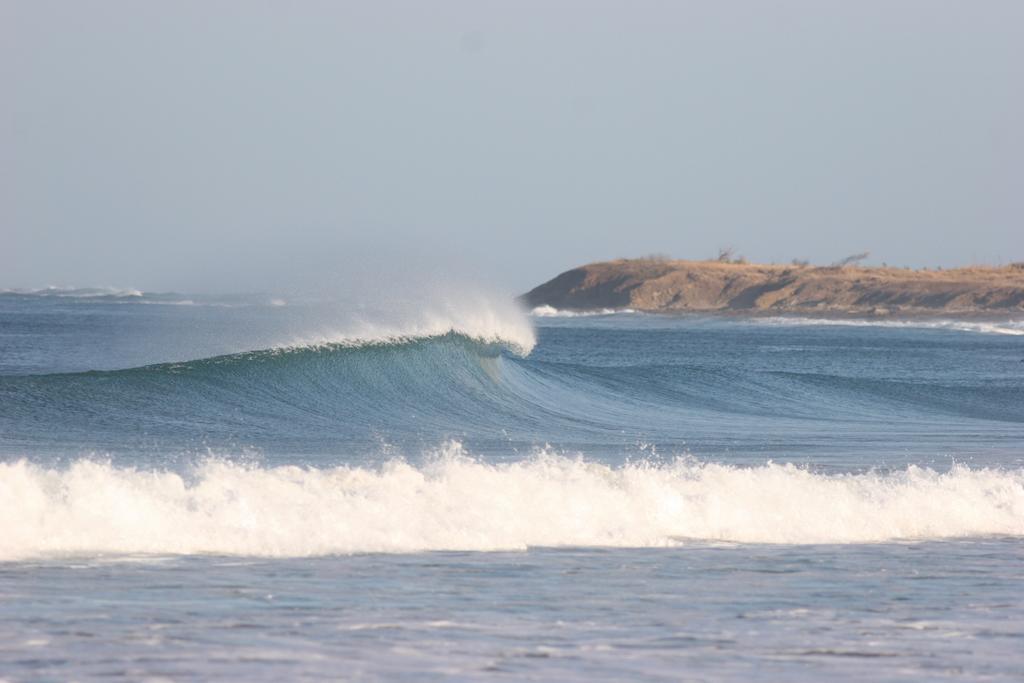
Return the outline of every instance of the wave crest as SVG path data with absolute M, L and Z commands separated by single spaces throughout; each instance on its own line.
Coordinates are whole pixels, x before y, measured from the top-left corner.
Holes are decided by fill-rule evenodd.
M 289 557 L 371 552 L 401 553 L 440 550 L 489 551 L 561 546 L 666 547 L 696 541 L 803 544 L 866 543 L 989 535 L 1024 536 L 1024 472 L 955 467 L 944 473 L 917 467 L 890 473 L 821 475 L 787 464 L 745 468 L 683 460 L 667 464 L 635 463 L 618 467 L 546 453 L 515 463 L 489 464 L 467 458 L 460 445 L 453 442 L 434 460 L 419 467 L 397 460 L 377 469 L 347 466 L 320 469 L 291 466 L 260 468 L 215 459 L 202 463 L 188 476 L 168 471 L 143 471 L 82 459 L 63 469 L 48 469 L 24 460 L 0 465 L 0 561 L 63 555 L 130 554 L 219 554 Z
M 536 334 L 528 318 L 516 307 L 497 306 L 492 303 L 488 305 L 448 306 L 437 309 L 425 309 L 399 322 L 382 322 L 360 321 L 350 322 L 342 329 L 328 329 L 296 335 L 274 345 L 274 349 L 291 349 L 370 346 L 400 344 L 454 335 L 464 337 L 477 342 L 502 346 L 521 356 L 527 356 L 536 345 Z

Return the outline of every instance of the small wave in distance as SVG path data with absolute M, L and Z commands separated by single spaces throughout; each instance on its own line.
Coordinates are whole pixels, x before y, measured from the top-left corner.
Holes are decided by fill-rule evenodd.
M 542 318 L 570 318 L 581 317 L 604 316 L 623 314 L 634 314 L 638 312 L 628 308 L 619 309 L 607 308 L 588 310 L 578 310 L 558 309 L 549 305 L 542 305 L 533 308 L 530 312 L 532 316 Z
M 960 319 L 903 319 L 827 318 L 815 318 L 791 316 L 777 316 L 764 318 L 751 318 L 754 322 L 767 325 L 788 326 L 841 326 L 928 329 L 1020 336 L 1024 335 L 1024 320 L 1017 321 L 1013 320 L 995 321 Z

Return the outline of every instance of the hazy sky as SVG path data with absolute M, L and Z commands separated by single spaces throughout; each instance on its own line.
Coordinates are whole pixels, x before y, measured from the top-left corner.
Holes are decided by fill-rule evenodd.
M 859 1 L 751 2 L 379 2 L 61 2 L 0 0 L 0 286 L 111 285 L 191 291 L 271 289 L 282 284 L 416 271 L 487 279 L 514 292 L 524 290 L 574 265 L 597 259 L 661 252 L 683 258 L 707 258 L 726 244 L 753 260 L 826 262 L 868 249 L 876 262 L 916 266 L 1024 260 L 1024 2 Z

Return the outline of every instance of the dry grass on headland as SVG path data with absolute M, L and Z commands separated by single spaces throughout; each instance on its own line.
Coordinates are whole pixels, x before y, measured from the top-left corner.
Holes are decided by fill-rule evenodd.
M 548 305 L 559 309 L 576 310 L 623 308 L 655 312 L 710 312 L 789 313 L 833 315 L 1024 314 L 1024 264 L 997 267 L 975 266 L 944 270 L 915 270 L 891 267 L 783 265 L 751 264 L 729 260 L 694 261 L 648 258 L 624 259 L 589 264 L 564 272 L 521 297 L 528 306 Z

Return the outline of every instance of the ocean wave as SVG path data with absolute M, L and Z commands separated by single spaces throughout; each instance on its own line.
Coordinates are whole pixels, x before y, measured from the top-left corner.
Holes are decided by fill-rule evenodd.
M 454 441 L 421 467 L 395 460 L 377 469 L 349 466 L 329 468 L 248 466 L 223 460 L 207 460 L 188 473 L 132 469 L 81 459 L 62 469 L 49 469 L 25 460 L 0 464 L 0 560 L 19 560 L 71 555 L 200 554 L 287 557 L 376 552 L 399 553 L 447 550 L 492 551 L 565 546 L 622 547 L 665 547 L 697 542 L 792 544 L 871 543 L 996 535 L 1024 537 L 1024 472 L 955 467 L 945 473 L 914 466 L 898 472 L 825 475 L 782 463 L 745 468 L 682 459 L 664 464 L 641 462 L 615 466 L 542 452 L 520 462 L 493 464 L 471 459 Z
M 328 442 L 362 440 L 385 428 L 390 438 L 401 440 L 420 433 L 444 436 L 452 434 L 453 425 L 496 433 L 508 425 L 509 417 L 528 414 L 530 407 L 504 380 L 518 361 L 507 342 L 487 343 L 450 333 L 437 337 L 400 340 L 378 339 L 353 345 L 339 343 L 260 350 L 115 370 L 0 376 L 0 418 L 0 433 L 14 425 L 43 433 L 60 423 L 62 429 L 53 437 L 73 449 L 77 435 L 105 433 L 116 442 L 119 432 L 134 440 L 139 433 L 154 439 L 189 439 L 198 432 L 211 443 L 249 443 L 266 438 L 294 443 L 315 439 Z M 75 408 L 86 399 L 89 410 Z
M 0 297 L 14 297 L 24 299 L 49 299 L 64 300 L 85 303 L 134 304 L 189 306 L 196 305 L 210 305 L 221 306 L 229 304 L 215 301 L 203 302 L 172 292 L 147 292 L 137 289 L 126 289 L 110 287 L 95 287 L 83 288 L 51 286 L 39 289 L 0 289 Z
M 220 308 L 228 308 L 258 306 L 278 307 L 287 305 L 286 300 L 279 297 L 273 297 L 263 294 L 240 294 L 226 295 L 204 294 L 183 294 L 175 292 L 153 292 L 130 288 L 100 287 L 50 287 L 35 289 L 20 288 L 0 289 L 0 298 L 7 297 L 31 300 L 44 299 L 93 304 L 157 305 L 176 306 L 200 306 Z
M 0 295 L 10 295 L 83 299 L 99 299 L 108 298 L 119 299 L 144 297 L 145 293 L 137 289 L 126 289 L 110 287 L 91 287 L 87 288 L 50 286 L 45 288 L 31 289 L 16 288 L 12 289 L 0 289 Z
M 532 308 L 530 314 L 535 317 L 561 317 L 565 318 L 580 317 L 603 316 L 619 314 L 633 314 L 637 312 L 633 309 L 626 308 L 620 309 L 605 308 L 588 310 L 570 310 L 558 309 L 549 305 L 543 305 Z
M 994 321 L 945 319 L 924 319 L 918 320 L 910 319 L 898 320 L 882 319 L 878 320 L 868 319 L 814 318 L 791 316 L 778 316 L 763 318 L 753 318 L 752 321 L 758 324 L 782 326 L 842 326 L 929 329 L 937 329 L 990 334 L 996 334 L 1020 336 L 1024 335 L 1024 320 Z

